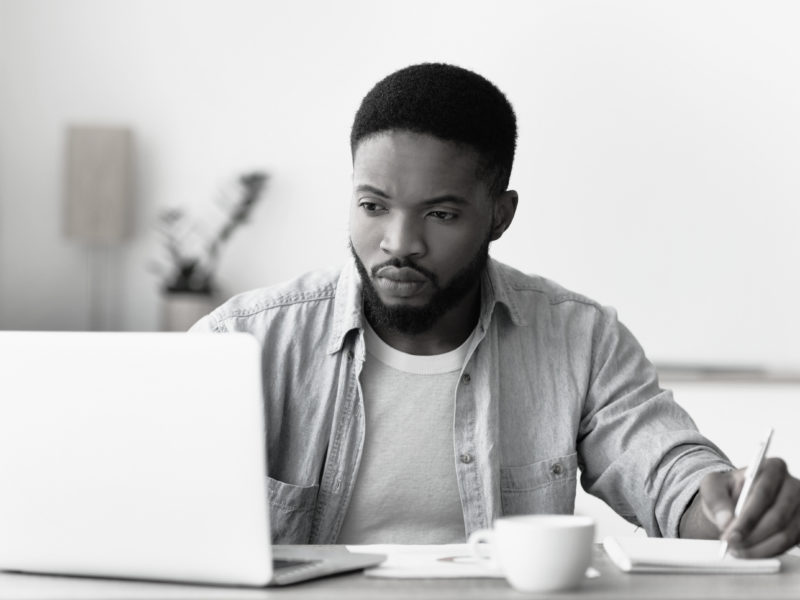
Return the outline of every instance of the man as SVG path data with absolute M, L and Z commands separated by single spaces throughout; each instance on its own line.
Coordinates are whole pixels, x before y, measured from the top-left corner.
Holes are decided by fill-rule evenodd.
M 502 236 L 513 220 L 518 198 L 508 187 L 516 141 L 515 114 L 503 93 L 476 73 L 449 65 L 423 64 L 400 70 L 378 83 L 364 98 L 352 127 L 353 193 L 350 205 L 351 261 L 339 272 L 314 272 L 287 283 L 237 296 L 200 321 L 194 331 L 249 331 L 262 341 L 269 466 L 269 492 L 276 543 L 464 542 L 465 536 L 503 514 L 573 512 L 577 469 L 583 486 L 653 536 L 724 537 L 740 556 L 764 556 L 782 553 L 800 538 L 800 482 L 788 475 L 784 462 L 771 458 L 764 466 L 745 511 L 733 520 L 733 508 L 744 478 L 674 402 L 670 392 L 659 389 L 656 372 L 614 311 L 540 277 L 528 276 L 488 258 L 489 244 Z

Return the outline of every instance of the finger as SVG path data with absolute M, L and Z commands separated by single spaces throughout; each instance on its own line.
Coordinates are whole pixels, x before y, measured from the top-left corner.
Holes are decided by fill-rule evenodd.
M 703 478 L 700 486 L 701 506 L 704 514 L 708 520 L 715 524 L 720 532 L 724 531 L 733 519 L 735 504 L 735 499 L 742 487 L 744 478 L 744 470 L 711 473 Z
M 747 547 L 756 545 L 777 533 L 792 526 L 794 520 L 798 520 L 800 513 L 800 480 L 787 476 L 773 504 L 761 518 L 749 535 L 741 540 L 740 547 Z
M 800 540 L 800 509 L 795 513 L 795 517 L 789 525 L 756 544 L 748 547 L 743 547 L 731 548 L 731 553 L 738 558 L 762 558 L 780 555 L 795 546 Z
M 723 533 L 722 538 L 728 541 L 732 546 L 738 546 L 747 538 L 763 516 L 773 504 L 787 476 L 787 470 L 785 462 L 778 458 L 770 458 L 763 463 L 754 481 L 749 494 L 740 513 Z

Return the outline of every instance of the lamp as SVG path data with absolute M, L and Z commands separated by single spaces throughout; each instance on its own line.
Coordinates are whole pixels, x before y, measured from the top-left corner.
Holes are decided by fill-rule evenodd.
M 87 262 L 90 330 L 112 329 L 117 302 L 110 296 L 116 287 L 110 279 L 117 273 L 111 267 L 111 247 L 122 243 L 132 232 L 131 156 L 132 152 L 131 131 L 124 127 L 94 126 L 68 126 L 66 134 L 66 157 L 64 201 L 64 232 L 68 239 L 87 245 Z

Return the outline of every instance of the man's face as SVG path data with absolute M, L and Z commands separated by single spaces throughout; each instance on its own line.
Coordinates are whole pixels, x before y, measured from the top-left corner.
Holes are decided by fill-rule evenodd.
M 365 310 L 372 323 L 407 333 L 417 333 L 427 330 L 443 314 L 477 285 L 487 258 L 493 218 L 492 203 L 488 196 L 488 184 L 478 175 L 480 163 L 477 152 L 427 135 L 395 131 L 368 137 L 359 144 L 354 157 L 353 194 L 350 215 L 351 248 L 364 283 Z

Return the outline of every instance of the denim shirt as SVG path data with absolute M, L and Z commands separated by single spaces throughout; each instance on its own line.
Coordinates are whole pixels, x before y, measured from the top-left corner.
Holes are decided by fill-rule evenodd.
M 578 472 L 582 486 L 652 536 L 677 536 L 680 519 L 706 473 L 733 468 L 722 452 L 699 433 L 690 417 L 674 402 L 671 391 L 660 389 L 656 372 L 632 334 L 617 320 L 615 311 L 540 277 L 526 275 L 491 259 L 481 279 L 481 313 L 455 392 L 453 431 L 454 456 L 466 535 L 505 514 L 573 513 Z M 365 421 L 359 378 L 365 359 L 361 282 L 352 260 L 339 271 L 311 272 L 292 281 L 238 295 L 199 321 L 191 330 L 217 332 L 246 331 L 256 336 L 263 345 L 263 390 L 267 427 L 268 491 L 274 543 L 335 544 L 349 505 L 364 445 Z

